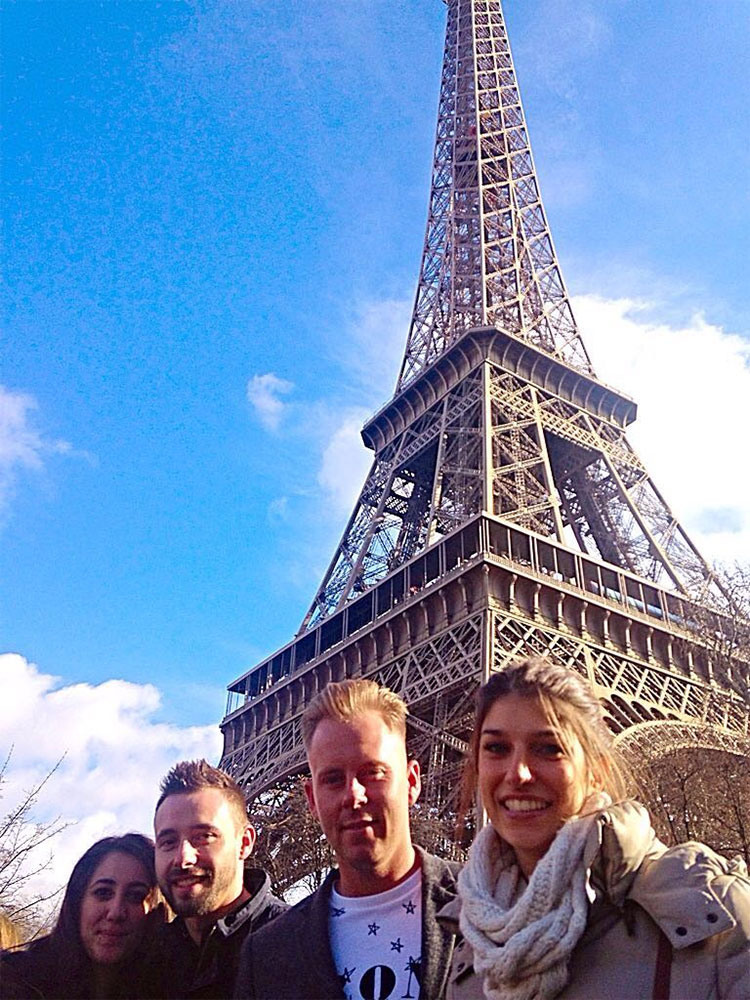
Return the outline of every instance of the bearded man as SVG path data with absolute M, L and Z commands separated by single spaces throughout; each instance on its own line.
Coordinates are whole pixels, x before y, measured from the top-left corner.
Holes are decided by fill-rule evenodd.
M 232 997 L 241 947 L 248 935 L 288 907 L 271 894 L 269 877 L 263 870 L 246 865 L 257 836 L 248 818 L 244 798 L 236 781 L 204 760 L 179 762 L 162 780 L 154 818 L 156 872 L 161 889 L 178 917 L 161 930 L 158 995 L 167 998 L 223 998 Z

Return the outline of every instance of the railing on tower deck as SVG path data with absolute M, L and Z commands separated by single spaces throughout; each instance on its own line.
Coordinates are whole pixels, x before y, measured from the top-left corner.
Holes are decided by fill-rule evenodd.
M 444 580 L 455 570 L 474 560 L 488 559 L 499 565 L 508 565 L 521 575 L 547 576 L 572 589 L 621 606 L 631 612 L 688 629 L 694 624 L 694 613 L 690 602 L 677 594 L 657 587 L 642 578 L 482 513 L 431 546 L 418 558 L 394 571 L 362 595 L 291 642 L 233 682 L 228 689 L 227 717 L 233 714 L 312 661 L 325 654 L 398 606 L 419 600 L 425 588 Z

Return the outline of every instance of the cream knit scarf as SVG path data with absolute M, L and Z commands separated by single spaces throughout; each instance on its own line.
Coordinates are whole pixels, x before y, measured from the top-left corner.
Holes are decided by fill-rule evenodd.
M 474 951 L 474 969 L 482 978 L 486 1000 L 549 1000 L 557 995 L 567 983 L 569 956 L 585 929 L 589 902 L 587 892 L 588 873 L 582 863 L 584 847 L 600 811 L 612 803 L 607 795 L 598 793 L 589 797 L 579 815 L 570 819 L 561 827 L 549 849 L 536 865 L 529 881 L 525 884 L 513 850 L 501 840 L 489 824 L 482 829 L 472 845 L 467 863 L 460 874 L 458 883 L 461 902 L 460 929 Z

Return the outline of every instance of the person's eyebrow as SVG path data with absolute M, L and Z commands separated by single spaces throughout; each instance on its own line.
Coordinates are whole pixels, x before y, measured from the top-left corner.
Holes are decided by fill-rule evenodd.
M 553 729 L 545 729 L 525 734 L 524 735 L 536 738 L 548 738 L 550 737 L 559 738 Z M 482 734 L 501 735 L 506 735 L 507 731 L 499 728 L 483 728 L 481 729 Z

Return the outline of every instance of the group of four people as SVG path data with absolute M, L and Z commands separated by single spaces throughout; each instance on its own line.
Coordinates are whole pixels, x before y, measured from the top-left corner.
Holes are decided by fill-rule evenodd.
M 412 844 L 408 811 L 420 794 L 420 768 L 406 753 L 406 705 L 395 693 L 362 678 L 329 684 L 308 705 L 301 724 L 311 778 L 305 784 L 308 803 L 338 862 L 319 889 L 292 908 L 272 896 L 267 874 L 248 863 L 255 839 L 240 790 L 230 777 L 202 761 L 180 763 L 165 777 L 155 812 L 155 845 L 137 833 L 97 842 L 78 862 L 71 877 L 54 932 L 24 951 L 5 952 L 0 963 L 0 997 L 237 997 L 255 1000 L 439 1000 L 545 1000 L 549 998 L 676 998 L 680 1000 L 747 1000 L 750 996 L 750 885 L 745 868 L 696 843 L 667 848 L 656 837 L 643 807 L 629 798 L 600 705 L 579 673 L 544 660 L 531 658 L 494 675 L 480 690 L 463 791 L 463 808 L 475 805 L 490 821 L 479 830 L 463 869 Z M 160 890 L 177 919 L 166 922 Z

